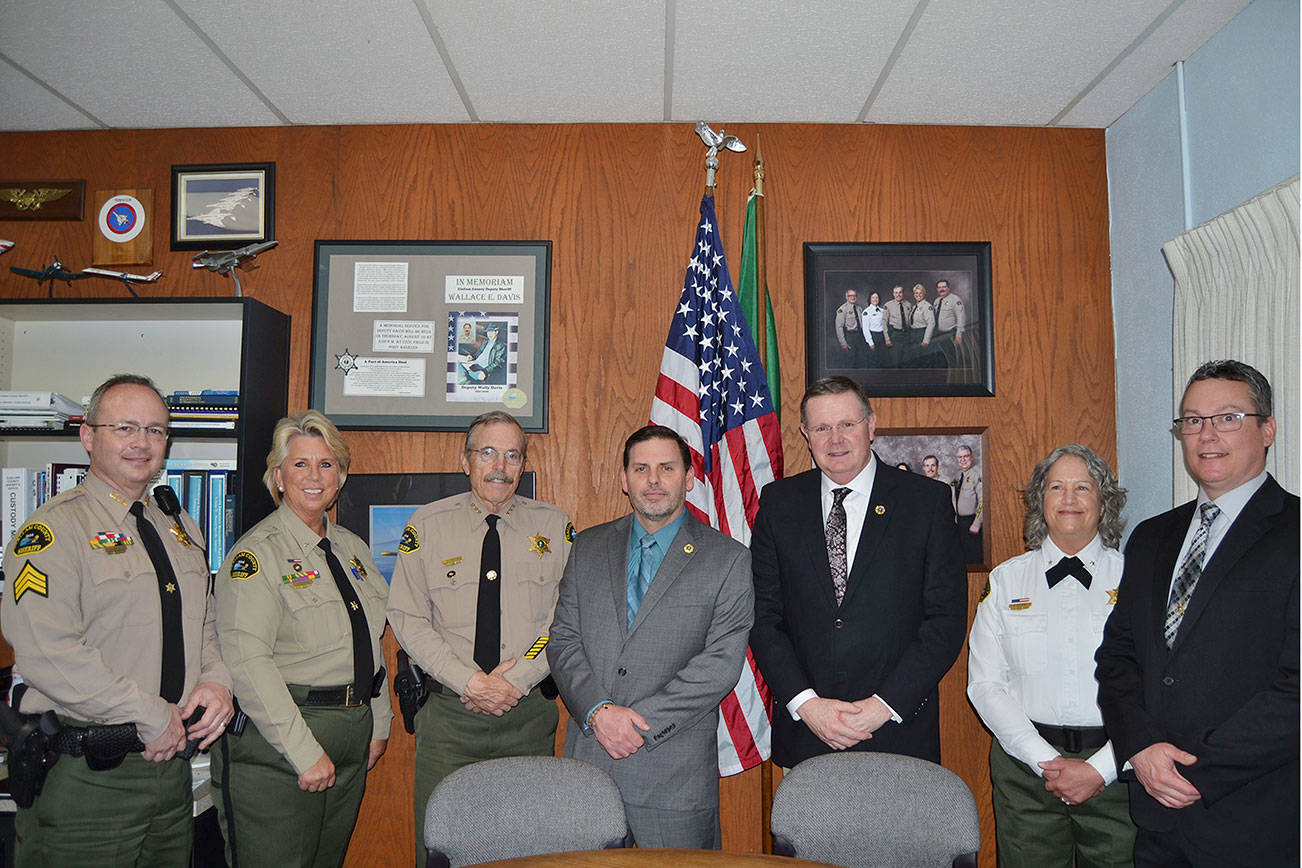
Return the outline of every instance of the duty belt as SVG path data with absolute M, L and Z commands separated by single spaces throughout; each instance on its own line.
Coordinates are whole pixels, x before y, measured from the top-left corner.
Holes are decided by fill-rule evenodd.
M 1034 727 L 1041 736 L 1054 747 L 1073 753 L 1101 748 L 1108 740 L 1104 727 L 1061 727 L 1033 722 Z
M 287 685 L 292 697 L 297 705 L 307 707 L 358 707 L 368 703 L 370 699 L 382 695 L 386 677 L 386 669 L 382 666 L 374 677 L 371 685 L 366 686 L 364 690 L 358 690 L 355 684 L 330 687 L 313 687 L 306 685 Z

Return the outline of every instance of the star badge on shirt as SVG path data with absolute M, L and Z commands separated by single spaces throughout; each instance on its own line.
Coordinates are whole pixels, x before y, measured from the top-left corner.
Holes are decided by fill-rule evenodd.
M 534 536 L 529 538 L 530 547 L 530 551 L 536 553 L 540 559 L 546 554 L 552 552 L 549 546 L 550 538 L 542 536 L 541 532 L 537 532 Z
M 1119 589 L 1111 589 L 1107 591 L 1108 598 L 1107 605 L 1116 605 Z

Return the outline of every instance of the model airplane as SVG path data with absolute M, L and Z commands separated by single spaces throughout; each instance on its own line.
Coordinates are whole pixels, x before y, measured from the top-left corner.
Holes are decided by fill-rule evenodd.
M 53 283 L 57 280 L 65 281 L 70 287 L 72 280 L 85 278 L 91 276 L 83 272 L 75 272 L 68 270 L 56 256 L 51 263 L 43 269 L 37 270 L 13 266 L 9 267 L 12 272 L 36 280 L 38 286 L 48 281 L 51 298 L 53 290 Z
M 115 279 L 121 281 L 133 297 L 139 297 L 130 284 L 134 283 L 155 283 L 162 276 L 162 272 L 156 270 L 147 275 L 140 275 L 91 267 L 82 270 L 82 276 L 95 276 Z
M 242 288 L 238 275 L 233 271 L 237 267 L 242 270 L 251 270 L 260 266 L 252 262 L 258 255 L 274 247 L 279 243 L 275 240 L 250 244 L 236 250 L 216 252 L 204 251 L 193 257 L 192 268 L 205 268 L 219 274 L 230 276 L 235 281 L 235 293 L 237 297 L 242 295 Z
M 14 242 L 4 239 L 0 239 L 0 255 L 1 255 L 9 250 L 14 246 Z

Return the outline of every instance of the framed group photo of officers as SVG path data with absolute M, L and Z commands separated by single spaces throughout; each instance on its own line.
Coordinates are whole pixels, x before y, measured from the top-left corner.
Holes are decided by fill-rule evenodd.
M 887 465 L 932 479 L 948 487 L 956 521 L 960 530 L 965 560 L 969 570 L 988 570 L 991 566 L 988 555 L 984 493 L 985 458 L 988 450 L 988 428 L 943 427 L 879 429 L 872 445 L 877 458 Z
M 872 396 L 994 396 L 994 375 L 990 244 L 986 242 L 942 243 L 809 243 L 804 244 L 807 381 L 812 382 L 830 375 L 845 375 L 859 382 Z

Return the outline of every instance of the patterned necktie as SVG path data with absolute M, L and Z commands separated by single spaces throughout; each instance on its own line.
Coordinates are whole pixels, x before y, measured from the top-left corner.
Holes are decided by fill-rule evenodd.
M 162 657 L 159 695 L 167 701 L 174 704 L 180 701 L 184 689 L 185 667 L 181 591 L 160 536 L 150 520 L 144 515 L 144 504 L 136 500 L 128 510 L 135 516 L 138 532 L 155 571 L 160 596 L 162 639 Z
M 1046 571 L 1047 586 L 1052 589 L 1057 583 L 1070 576 L 1075 577 L 1085 589 L 1089 589 L 1092 579 L 1091 574 L 1078 557 L 1074 556 L 1064 556 L 1058 563 Z
M 838 488 L 833 490 L 834 502 L 826 524 L 825 533 L 830 568 L 836 602 L 840 606 L 846 591 L 848 570 L 847 557 L 847 518 L 843 503 L 846 496 L 852 491 L 848 488 Z
M 640 548 L 637 574 L 629 576 L 627 595 L 627 605 L 628 611 L 627 622 L 630 627 L 654 577 L 654 554 L 657 544 L 655 538 L 650 534 L 645 534 L 640 541 Z
M 496 525 L 500 517 L 495 514 L 488 514 L 485 519 L 488 525 L 481 548 L 480 573 L 477 602 L 475 638 L 473 646 L 473 661 L 484 672 L 492 672 L 500 662 L 501 624 L 501 544 Z
M 339 592 L 349 619 L 354 662 L 353 684 L 355 701 L 367 701 L 371 696 L 372 684 L 375 679 L 375 669 L 368 624 L 357 593 L 348 580 L 342 564 L 333 551 L 329 539 L 322 537 L 317 546 L 324 552 L 330 572 Z
M 1193 538 L 1188 552 L 1172 586 L 1168 603 L 1164 631 L 1165 643 L 1168 649 L 1172 647 L 1186 609 L 1201 575 L 1210 527 L 1222 511 L 1215 504 L 1208 502 L 1200 506 L 1200 524 Z

